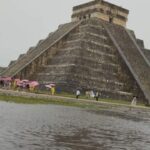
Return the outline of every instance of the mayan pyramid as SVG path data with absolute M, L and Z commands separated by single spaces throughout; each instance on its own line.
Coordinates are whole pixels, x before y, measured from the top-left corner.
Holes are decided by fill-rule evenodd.
M 11 61 L 9 67 L 1 74 L 4 76 L 10 76 L 18 78 L 36 80 L 40 81 L 42 83 L 48 83 L 53 82 L 64 91 L 71 92 L 77 88 L 81 88 L 84 91 L 92 89 L 100 91 L 101 97 L 115 99 L 132 99 L 133 94 L 137 96 L 142 100 L 146 100 L 149 104 L 150 102 L 150 52 L 144 48 L 144 42 L 136 37 L 133 31 L 126 28 L 126 25 L 128 18 L 129 11 L 126 9 L 102 0 L 97 0 L 73 7 L 72 22 L 60 25 L 56 31 L 49 34 L 47 38 L 39 41 L 39 42 L 36 46 L 29 49 L 26 54 L 21 54 L 16 61 Z

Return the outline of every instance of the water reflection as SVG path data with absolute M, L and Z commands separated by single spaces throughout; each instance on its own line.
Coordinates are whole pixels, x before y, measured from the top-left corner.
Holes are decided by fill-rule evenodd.
M 43 150 L 47 149 L 54 150 L 150 150 L 150 133 L 149 122 L 142 119 L 135 119 L 131 117 L 127 117 L 124 119 L 125 116 L 111 112 L 107 111 L 90 111 L 83 109 L 71 107 L 58 106 L 52 105 L 23 105 L 10 103 L 0 102 L 0 142 L 1 150 Z

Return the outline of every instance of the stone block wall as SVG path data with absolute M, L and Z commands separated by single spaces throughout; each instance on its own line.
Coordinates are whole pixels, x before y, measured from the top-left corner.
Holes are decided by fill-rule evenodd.
M 104 1 L 97 0 L 93 1 L 73 7 L 72 21 L 85 20 L 85 19 L 94 18 L 98 18 L 103 20 L 106 21 L 119 25 L 124 26 L 126 26 L 126 24 L 129 12 L 128 10 L 118 6 Z

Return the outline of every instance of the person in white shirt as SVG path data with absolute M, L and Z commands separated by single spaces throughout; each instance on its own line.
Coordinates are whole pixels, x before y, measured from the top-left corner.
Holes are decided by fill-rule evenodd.
M 76 99 L 78 99 L 80 95 L 80 90 L 78 88 L 76 91 Z
M 137 102 L 137 98 L 138 97 L 134 96 L 132 102 L 131 101 L 131 106 L 136 106 Z

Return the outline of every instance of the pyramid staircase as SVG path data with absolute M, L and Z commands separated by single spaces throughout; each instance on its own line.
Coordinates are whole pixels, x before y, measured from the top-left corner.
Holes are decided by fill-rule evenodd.
M 128 67 L 133 76 L 136 81 L 138 85 L 142 91 L 145 97 L 149 102 L 150 104 L 150 75 L 149 77 L 150 71 L 150 62 L 141 49 L 136 40 L 132 35 L 129 30 L 126 29 L 120 26 L 115 25 L 104 22 L 103 25 L 104 25 L 107 32 L 111 38 L 111 39 L 115 45 L 118 50 L 118 51 L 120 54 L 120 55 Z

